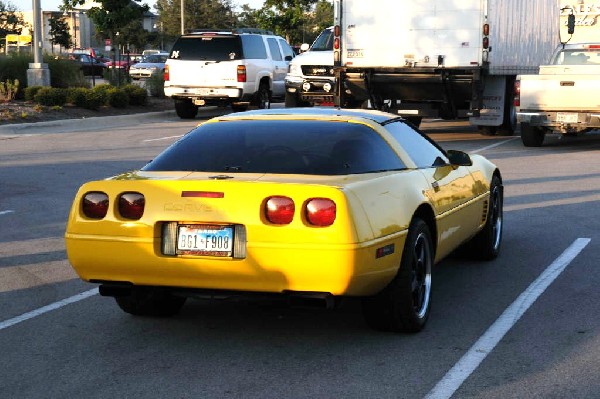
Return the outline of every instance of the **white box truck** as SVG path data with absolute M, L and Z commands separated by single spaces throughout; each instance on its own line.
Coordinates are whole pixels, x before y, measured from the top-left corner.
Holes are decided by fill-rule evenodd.
M 539 75 L 523 75 L 518 77 L 517 119 L 521 127 L 521 137 L 524 145 L 530 147 L 538 147 L 542 145 L 546 134 L 551 133 L 566 136 L 576 136 L 600 128 L 600 102 L 598 94 L 600 90 L 600 25 L 600 2 L 571 1 L 561 0 L 561 42 L 551 59 L 549 65 L 541 65 Z
M 559 20 L 560 11 L 558 0 L 346 0 L 334 0 L 335 39 L 334 50 L 337 84 L 335 101 L 337 105 L 347 103 L 345 97 L 350 96 L 356 100 L 353 105 L 358 106 L 368 101 L 373 108 L 396 112 L 418 124 L 423 117 L 451 119 L 466 117 L 484 133 L 513 134 L 517 126 L 516 111 L 513 100 L 515 77 L 520 74 L 537 74 L 540 65 L 547 62 L 558 42 Z

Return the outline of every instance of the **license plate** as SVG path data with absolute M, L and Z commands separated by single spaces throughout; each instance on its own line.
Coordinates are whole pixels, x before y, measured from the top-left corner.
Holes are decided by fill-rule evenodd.
M 578 114 L 576 113 L 566 113 L 558 112 L 557 115 L 557 120 L 558 122 L 569 123 L 577 123 L 578 121 Z
M 177 237 L 177 254 L 183 254 L 231 257 L 233 249 L 233 226 L 203 225 L 193 225 L 179 225 Z

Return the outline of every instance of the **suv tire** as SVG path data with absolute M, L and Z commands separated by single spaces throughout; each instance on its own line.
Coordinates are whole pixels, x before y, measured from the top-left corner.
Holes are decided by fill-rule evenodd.
M 182 119 L 194 119 L 198 113 L 198 106 L 194 105 L 191 100 L 186 99 L 182 100 L 175 100 L 175 109 L 178 116 Z
M 269 89 L 268 84 L 261 82 L 258 91 L 254 93 L 253 98 L 251 102 L 251 105 L 255 106 L 260 109 L 270 109 L 271 105 L 271 92 Z

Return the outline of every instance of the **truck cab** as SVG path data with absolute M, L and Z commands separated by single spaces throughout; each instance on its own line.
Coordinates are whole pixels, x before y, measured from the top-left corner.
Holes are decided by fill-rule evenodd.
M 285 78 L 285 107 L 311 106 L 317 104 L 332 104 L 333 100 L 335 85 L 335 81 L 333 67 L 333 27 L 328 27 L 322 31 L 309 48 L 307 44 L 302 44 L 302 48 L 308 48 L 308 50 L 295 57 L 290 63 L 288 72 Z

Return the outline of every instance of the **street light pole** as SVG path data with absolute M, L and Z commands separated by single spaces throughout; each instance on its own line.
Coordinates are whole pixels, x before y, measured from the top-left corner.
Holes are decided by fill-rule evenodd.
M 28 86 L 50 86 L 50 72 L 48 68 L 48 65 L 43 63 L 42 50 L 42 32 L 43 30 L 42 15 L 40 4 L 40 0 L 32 0 L 33 16 L 33 24 L 34 36 L 32 45 L 34 54 L 34 62 L 29 64 L 29 68 L 27 71 L 27 76 Z
M 185 32 L 184 31 L 184 0 L 181 0 L 180 5 L 181 3 L 181 16 L 180 14 L 181 22 L 181 32 L 182 36 Z

